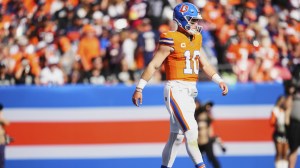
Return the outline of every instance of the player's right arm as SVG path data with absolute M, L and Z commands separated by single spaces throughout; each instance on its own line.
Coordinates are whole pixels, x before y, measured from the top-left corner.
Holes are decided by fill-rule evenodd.
M 133 94 L 132 99 L 134 105 L 139 106 L 139 104 L 142 104 L 142 91 L 145 86 L 149 80 L 150 80 L 153 75 L 155 71 L 159 69 L 163 62 L 171 52 L 172 50 L 173 49 L 169 46 L 164 45 L 160 45 L 156 52 L 155 53 L 153 58 L 148 65 L 143 73 L 139 82 Z

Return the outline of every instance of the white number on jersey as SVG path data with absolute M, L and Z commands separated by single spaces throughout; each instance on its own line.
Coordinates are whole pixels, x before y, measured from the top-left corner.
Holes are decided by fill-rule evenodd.
M 199 58 L 196 57 L 200 57 L 200 52 L 199 50 L 195 50 L 191 59 L 191 54 L 189 50 L 188 50 L 184 52 L 185 62 L 186 68 L 184 70 L 184 74 L 193 74 L 193 72 L 196 74 L 198 74 L 199 68 L 198 62 L 197 62 Z M 190 64 L 193 64 L 193 70 L 191 67 L 192 65 Z

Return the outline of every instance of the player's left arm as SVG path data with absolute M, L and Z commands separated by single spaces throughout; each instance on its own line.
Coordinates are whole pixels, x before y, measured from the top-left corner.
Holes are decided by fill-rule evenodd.
M 201 55 L 199 59 L 199 62 L 202 69 L 204 71 L 207 76 L 209 76 L 211 80 L 218 84 L 219 86 L 222 90 L 222 95 L 226 96 L 228 92 L 228 88 L 226 84 L 223 80 L 211 65 L 208 61 L 206 57 L 207 56 Z

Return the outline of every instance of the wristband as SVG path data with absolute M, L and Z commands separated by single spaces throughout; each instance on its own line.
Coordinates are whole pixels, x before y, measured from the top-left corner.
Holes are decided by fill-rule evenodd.
M 142 89 L 137 87 L 136 88 L 136 92 L 141 92 L 142 94 Z
M 143 88 L 147 85 L 147 81 L 141 78 L 139 81 L 139 82 L 136 87 L 141 89 L 145 89 Z
M 218 84 L 222 83 L 220 82 L 224 82 L 224 81 L 216 72 L 212 77 L 212 81 Z

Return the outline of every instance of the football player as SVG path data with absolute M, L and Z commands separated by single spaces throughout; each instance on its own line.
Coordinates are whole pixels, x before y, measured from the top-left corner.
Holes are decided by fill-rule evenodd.
M 137 85 L 132 97 L 133 103 L 138 107 L 142 102 L 142 93 L 144 88 L 156 70 L 164 63 L 167 79 L 164 90 L 164 98 L 166 107 L 170 114 L 170 135 L 162 153 L 162 164 L 161 168 L 169 168 L 173 165 L 178 149 L 184 138 L 186 139 L 185 143 L 187 152 L 197 168 L 204 168 L 205 166 L 197 144 L 198 128 L 197 123 L 194 118 L 195 106 L 195 102 L 194 100 L 198 93 L 196 86 L 199 68 L 201 68 L 214 82 L 218 84 L 224 96 L 228 93 L 228 88 L 224 81 L 216 72 L 203 55 L 200 55 L 200 50 L 202 43 L 202 37 L 200 33 L 202 28 L 199 23 L 202 18 L 198 9 L 196 6 L 190 3 L 181 3 L 174 8 L 173 18 L 178 26 L 177 30 L 160 34 L 159 46 L 153 58 L 144 71 L 138 84 Z

